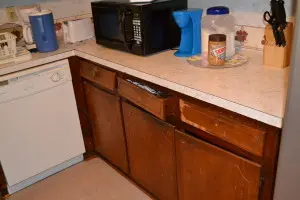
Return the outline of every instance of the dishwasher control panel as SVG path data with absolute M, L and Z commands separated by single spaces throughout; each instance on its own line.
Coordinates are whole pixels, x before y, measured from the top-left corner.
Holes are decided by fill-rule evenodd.
M 72 79 L 70 70 L 69 65 L 64 65 L 60 66 L 56 65 L 47 68 L 41 66 L 40 70 L 36 69 L 33 73 L 17 73 L 16 76 L 7 76 L 9 79 L 1 81 L 0 88 L 0 104 L 4 102 L 8 101 L 12 99 L 25 97 L 43 91 L 47 90 L 73 80 Z M 26 70 L 29 71 L 31 70 Z
M 62 71 L 54 73 L 51 77 L 51 80 L 54 82 L 58 82 L 64 79 L 65 78 L 64 73 L 65 72 Z

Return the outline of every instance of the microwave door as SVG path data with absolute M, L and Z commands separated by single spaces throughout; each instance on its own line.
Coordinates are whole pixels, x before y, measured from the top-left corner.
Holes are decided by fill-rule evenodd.
M 93 16 L 95 25 L 95 29 L 96 37 L 97 38 L 101 40 L 105 40 L 113 42 L 122 43 L 124 42 L 124 38 L 121 29 L 121 24 L 122 20 L 117 10 L 112 8 L 104 7 L 97 7 L 93 8 L 93 13 L 95 13 Z

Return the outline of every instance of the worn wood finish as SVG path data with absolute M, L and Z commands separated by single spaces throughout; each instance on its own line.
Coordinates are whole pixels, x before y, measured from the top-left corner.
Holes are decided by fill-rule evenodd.
M 176 101 L 177 100 L 173 97 L 162 98 L 154 95 L 147 91 L 127 81 L 120 78 L 118 78 L 118 91 L 121 96 L 125 98 L 144 109 L 159 118 L 163 120 L 167 119 L 168 115 L 173 115 L 174 113 L 174 107 L 171 105 L 174 105 Z
M 267 130 L 268 133 L 266 137 L 262 167 L 262 185 L 260 193 L 260 200 L 272 200 L 273 198 L 275 183 L 276 174 L 280 143 L 281 136 L 281 132 L 279 129 L 272 127 L 268 127 Z
M 209 143 L 215 144 L 222 148 L 230 151 L 234 153 L 257 163 L 261 164 L 261 184 L 260 191 L 259 200 L 273 200 L 273 195 L 276 175 L 277 165 L 277 159 L 279 151 L 280 142 L 281 134 L 281 130 L 279 129 L 251 119 L 207 103 L 197 101 L 187 97 L 182 97 L 192 104 L 200 107 L 200 112 L 206 114 L 205 117 L 211 119 L 211 117 L 215 117 L 215 113 L 220 113 L 218 114 L 226 118 L 226 122 L 228 122 L 227 118 L 231 124 L 243 125 L 242 127 L 246 126 L 263 132 L 264 134 L 263 147 L 262 145 L 261 155 L 256 155 L 251 151 L 247 150 L 242 146 L 236 145 L 230 140 L 225 140 L 221 137 L 216 134 L 212 134 L 208 130 L 214 130 L 218 129 L 213 127 L 214 123 L 204 123 L 200 120 L 198 121 L 201 125 L 211 127 L 210 129 L 202 129 L 196 128 L 197 126 L 186 123 L 183 129 L 191 131 L 191 133 L 204 140 L 209 141 Z M 241 129 L 246 131 L 250 129 Z M 224 130 L 223 128 L 220 130 Z
M 0 186 L 2 189 L 1 185 L 2 186 L 6 184 L 4 175 L 3 171 L 1 167 L 1 163 L 0 165 Z
M 0 198 L 1 200 L 3 196 L 4 198 L 8 193 L 7 188 L 6 181 L 3 169 L 1 164 L 1 160 L 0 163 Z
M 80 63 L 80 59 L 77 57 L 73 57 L 69 58 L 70 67 L 72 78 L 72 80 L 75 96 L 78 111 L 82 132 L 86 150 L 86 152 L 90 154 L 94 151 L 93 139 L 92 134 L 92 130 L 90 120 L 88 116 L 86 103 L 82 79 L 80 75 L 80 67 L 81 67 Z
M 199 102 L 200 103 L 194 104 L 189 102 L 181 99 L 180 101 L 181 119 L 186 123 L 226 141 L 257 156 L 262 156 L 265 139 L 266 132 L 257 128 L 252 127 L 247 124 L 241 122 L 231 118 L 218 110 L 217 108 L 207 104 Z
M 140 110 L 127 103 L 123 102 L 122 105 L 127 143 L 131 175 L 134 180 L 148 190 L 155 196 L 162 200 L 177 200 L 177 195 L 175 154 L 174 137 L 174 127 Z
M 88 153 L 92 153 L 94 150 L 91 122 L 88 115 L 87 106 L 85 100 L 85 96 L 84 92 L 83 83 L 76 83 L 72 86 L 74 87 L 75 96 L 77 104 L 77 108 L 78 110 L 81 127 L 84 141 L 87 154 Z
M 99 85 L 100 86 L 110 90 L 113 91 L 116 89 L 116 72 L 111 71 L 87 61 L 81 60 L 80 63 L 81 67 L 81 71 L 80 72 L 81 76 L 88 80 L 93 82 Z
M 119 73 L 123 79 L 119 79 L 119 94 L 133 104 L 142 109 L 140 110 L 127 103 L 123 103 L 123 110 L 128 140 L 129 161 L 131 169 L 131 178 L 154 195 L 160 199 L 176 199 L 173 190 L 176 194 L 176 183 L 179 184 L 179 194 L 180 200 L 199 199 L 207 199 L 272 200 L 275 180 L 280 138 L 280 130 L 257 121 L 219 107 L 177 93 L 136 78 Z M 172 176 L 173 166 L 172 162 L 175 162 L 175 154 L 169 153 L 172 149 L 171 138 L 174 140 L 174 128 L 141 110 L 146 111 L 166 121 L 170 122 L 183 132 L 188 130 L 192 137 L 182 133 L 176 133 L 177 167 L 178 181 L 176 182 L 176 173 Z M 171 98 L 160 98 L 126 81 L 126 77 L 145 84 L 169 94 Z M 93 79 L 94 78 L 85 78 L 94 83 L 101 88 L 115 95 L 115 91 L 109 89 Z M 92 106 L 99 104 L 99 100 L 93 100 Z M 179 104 L 177 96 L 182 97 L 181 106 Z M 199 169 L 205 170 L 205 177 Z M 111 159 L 107 160 L 117 166 Z M 170 120 L 170 116 L 174 116 L 174 120 Z M 164 109 L 166 114 L 162 114 Z
M 123 121 L 121 113 L 121 107 L 119 98 L 113 95 L 107 93 L 95 87 L 89 83 L 85 82 L 84 84 L 89 114 L 93 127 L 93 131 L 95 150 L 101 154 L 113 164 L 119 168 L 125 173 L 129 172 L 126 147 L 125 137 L 123 125 Z
M 68 59 L 70 67 L 71 74 L 72 78 L 72 82 L 74 83 L 78 83 L 82 82 L 82 79 L 80 73 L 80 65 L 81 67 L 80 63 L 81 59 L 77 57 L 73 56 Z
M 197 138 L 202 140 L 219 147 L 225 150 L 233 153 L 239 156 L 254 162 L 258 163 L 262 163 L 263 157 L 254 155 L 245 150 L 238 147 L 224 140 L 220 139 L 220 138 L 206 132 L 196 128 L 188 124 L 184 123 L 182 128 L 177 130 L 180 130 L 189 134 Z
M 180 132 L 176 131 L 175 135 L 176 139 L 177 170 L 178 184 L 179 200 L 193 200 L 197 199 L 206 200 L 257 200 L 259 195 L 260 175 L 261 166 L 257 164 L 230 153 L 210 144 Z

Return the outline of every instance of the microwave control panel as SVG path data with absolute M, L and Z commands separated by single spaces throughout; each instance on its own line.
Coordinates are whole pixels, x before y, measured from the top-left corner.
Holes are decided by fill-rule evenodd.
M 134 39 L 136 43 L 137 45 L 138 43 L 138 45 L 142 43 L 142 39 L 141 26 L 141 20 L 138 18 L 133 18 L 133 27 Z

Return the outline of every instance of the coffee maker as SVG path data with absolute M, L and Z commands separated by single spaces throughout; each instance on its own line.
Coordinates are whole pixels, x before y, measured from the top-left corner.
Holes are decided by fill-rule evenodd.
M 201 21 L 203 10 L 201 9 L 186 9 L 188 10 L 176 11 L 173 12 L 173 16 L 179 28 L 181 28 L 181 39 L 180 46 L 178 51 L 176 51 L 174 55 L 178 57 L 188 57 L 202 53 L 201 48 Z

